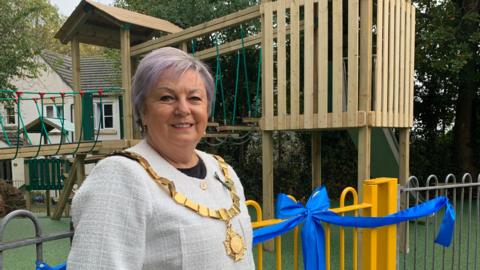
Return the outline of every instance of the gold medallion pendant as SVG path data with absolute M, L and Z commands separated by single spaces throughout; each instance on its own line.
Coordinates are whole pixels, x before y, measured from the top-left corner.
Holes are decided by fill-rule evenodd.
M 237 233 L 233 230 L 230 224 L 228 224 L 227 227 L 227 232 L 226 239 L 224 243 L 228 257 L 229 256 L 236 262 L 242 259 L 244 256 L 246 249 L 243 238 Z

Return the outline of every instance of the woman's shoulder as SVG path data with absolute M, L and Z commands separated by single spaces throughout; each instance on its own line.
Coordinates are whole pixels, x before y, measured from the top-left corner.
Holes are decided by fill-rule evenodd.
M 132 184 L 143 188 L 145 182 L 147 182 L 143 179 L 149 176 L 138 162 L 124 156 L 116 155 L 110 155 L 98 162 L 87 177 L 85 183 L 87 186 L 92 185 L 97 185 L 108 186 L 122 184 Z
M 94 170 L 106 171 L 110 171 L 113 173 L 118 173 L 118 172 L 130 174 L 141 168 L 137 161 L 134 160 L 119 154 L 113 153 L 98 162 L 94 168 Z

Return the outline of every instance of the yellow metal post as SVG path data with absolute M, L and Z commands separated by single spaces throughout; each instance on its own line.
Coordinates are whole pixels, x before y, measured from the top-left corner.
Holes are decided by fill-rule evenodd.
M 251 200 L 247 200 L 246 203 L 247 206 L 250 206 L 254 208 L 256 212 L 256 221 L 258 222 L 262 222 L 263 220 L 263 213 L 259 203 L 255 201 Z M 257 244 L 257 270 L 262 270 L 263 268 L 263 246 L 260 242 L 260 244 Z
M 362 249 L 363 254 L 362 259 L 362 269 L 376 270 L 377 269 L 396 269 L 396 246 L 397 236 L 396 225 L 391 225 L 373 229 L 366 229 L 363 234 Z M 373 207 L 363 212 L 363 216 L 383 216 L 397 212 L 397 179 L 393 178 L 378 178 L 369 180 L 363 182 L 364 203 L 369 203 Z

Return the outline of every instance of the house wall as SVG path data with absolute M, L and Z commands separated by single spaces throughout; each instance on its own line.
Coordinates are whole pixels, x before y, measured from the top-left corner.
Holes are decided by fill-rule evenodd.
M 46 68 L 40 72 L 37 78 L 25 79 L 14 79 L 10 82 L 20 90 L 50 93 L 64 91 L 66 94 L 73 91 L 54 70 L 40 57 L 37 60 L 44 64 Z M 119 101 L 117 96 L 112 97 L 106 97 L 102 98 L 102 103 L 108 104 L 112 104 L 113 114 L 113 127 L 101 129 L 98 140 L 111 140 L 120 139 L 120 122 Z M 25 125 L 38 118 L 39 114 L 33 100 L 25 100 L 21 102 L 21 111 L 23 119 Z M 25 181 L 24 159 L 19 158 L 12 161 L 12 175 L 13 181 L 17 186 L 22 185 Z M 73 121 L 73 97 L 68 95 L 65 99 L 64 112 L 64 118 L 69 121 Z M 49 134 L 50 142 L 53 144 L 59 143 L 61 138 L 59 130 L 52 130 Z M 45 106 L 52 105 L 62 105 L 60 95 L 54 102 L 49 97 L 44 99 L 44 114 L 46 114 Z M 40 138 L 40 134 L 28 133 L 33 145 L 38 145 Z M 0 111 L 5 118 L 4 106 L 0 104 Z M 0 141 L 0 147 L 9 147 L 6 143 Z M 94 98 L 94 103 L 99 103 L 99 98 Z M 24 97 L 34 97 L 34 95 L 24 95 Z M 69 142 L 72 142 L 73 134 L 69 138 Z M 96 130 L 98 124 L 98 120 L 94 125 Z M 87 168 L 87 175 L 90 170 L 92 168 Z M 11 128 L 16 125 L 10 125 Z

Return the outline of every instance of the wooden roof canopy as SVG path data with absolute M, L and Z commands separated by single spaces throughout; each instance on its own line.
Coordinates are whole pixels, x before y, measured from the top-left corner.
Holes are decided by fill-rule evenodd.
M 108 6 L 89 0 L 82 0 L 57 33 L 55 37 L 65 44 L 69 42 L 75 37 L 79 42 L 88 44 L 113 48 L 120 48 L 120 30 L 122 27 L 130 30 L 130 46 L 132 46 L 150 40 L 155 34 L 162 33 L 175 33 L 183 30 L 183 29 L 168 21 L 127 10 L 120 8 Z

